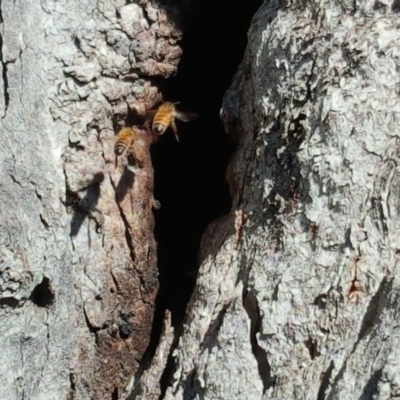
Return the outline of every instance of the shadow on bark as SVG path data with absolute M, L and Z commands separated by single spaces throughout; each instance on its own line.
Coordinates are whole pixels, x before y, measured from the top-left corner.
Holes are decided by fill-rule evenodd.
M 116 197 L 117 203 L 120 203 L 124 199 L 128 192 L 132 190 L 135 179 L 135 177 L 134 173 L 126 169 L 125 169 L 116 187 Z
M 382 377 L 382 369 L 377 369 L 372 375 L 365 386 L 361 395 L 358 400 L 370 400 L 374 398 L 374 396 L 378 394 L 378 384 Z
M 320 387 L 318 391 L 317 398 L 317 400 L 324 400 L 326 391 L 330 384 L 330 380 L 332 376 L 332 373 L 335 367 L 334 363 L 335 362 L 331 361 L 328 368 L 322 376 Z
M 70 237 L 74 237 L 77 236 L 86 218 L 88 217 L 96 221 L 96 231 L 101 230 L 102 220 L 101 212 L 97 208 L 98 201 L 100 197 L 100 185 L 104 178 L 103 172 L 95 175 L 91 184 L 86 188 L 78 193 L 67 190 L 66 205 L 72 208 L 73 214 L 70 224 Z
M 257 363 L 259 375 L 263 384 L 263 395 L 270 388 L 276 385 L 276 377 L 271 376 L 271 370 L 266 351 L 259 345 L 257 338 L 257 334 L 260 333 L 261 327 L 261 318 L 258 304 L 256 296 L 251 292 L 244 290 L 243 293 L 243 304 L 246 311 L 251 322 L 250 327 L 250 341 L 253 353 Z

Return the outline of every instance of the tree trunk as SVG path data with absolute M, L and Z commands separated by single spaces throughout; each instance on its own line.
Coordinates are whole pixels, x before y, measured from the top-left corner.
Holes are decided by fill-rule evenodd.
M 182 332 L 176 330 L 174 343 L 167 318 L 164 335 L 152 365 L 137 384 L 132 399 L 172 399 L 387 399 L 400 397 L 400 346 L 398 328 L 399 300 L 398 255 L 400 247 L 398 236 L 399 203 L 397 197 L 400 187 L 398 140 L 400 130 L 398 86 L 399 53 L 398 2 L 365 1 L 291 2 L 275 1 L 265 2 L 252 20 L 246 55 L 224 99 L 221 113 L 227 132 L 238 145 L 226 172 L 234 201 L 230 214 L 211 224 L 204 235 L 199 257 L 200 268 Z M 159 381 L 163 368 L 167 384 L 161 388 Z M 167 363 L 168 346 L 173 342 L 170 353 L 172 363 Z
M 9 1 L 1 1 L 0 82 L 1 187 L 0 242 L 0 383 L 2 399 L 118 399 L 136 371 L 149 342 L 158 285 L 156 263 L 156 246 L 153 234 L 153 176 L 148 143 L 136 142 L 134 151 L 142 168 L 136 175 L 114 168 L 114 135 L 123 125 L 127 114 L 142 113 L 159 99 L 158 89 L 143 77 L 167 77 L 176 72 L 181 50 L 176 43 L 182 37 L 172 10 L 148 1 L 125 5 L 124 1 Z
M 153 235 L 153 175 L 148 142 L 135 142 L 135 154 L 141 168 L 135 175 L 114 166 L 114 134 L 124 125 L 140 123 L 140 115 L 161 97 L 148 77 L 169 77 L 176 72 L 181 50 L 177 44 L 182 36 L 174 10 L 145 0 L 125 5 L 125 1 L 15 1 L 0 2 L 0 140 L 1 183 L 0 200 L 0 386 L 3 399 L 270 399 L 388 399 L 400 396 L 400 347 L 397 323 L 399 300 L 397 219 L 399 207 L 396 195 L 400 188 L 398 132 L 399 5 L 397 1 L 287 2 L 265 1 L 251 23 L 245 56 L 224 99 L 221 115 L 226 130 L 237 147 L 226 172 L 234 204 L 230 213 L 208 225 L 199 250 L 199 272 L 183 328 L 173 328 L 167 311 L 158 347 L 146 371 L 142 358 L 150 339 L 157 290 L 156 245 Z

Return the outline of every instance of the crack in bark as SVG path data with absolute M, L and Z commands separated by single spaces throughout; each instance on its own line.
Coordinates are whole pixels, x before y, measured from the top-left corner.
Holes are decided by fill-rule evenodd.
M 2 34 L 0 32 L 0 62 L 2 65 L 3 92 L 4 102 L 5 106 L 4 109 L 4 113 L 1 119 L 5 119 L 6 115 L 10 101 L 10 96 L 8 92 L 9 86 L 8 77 L 7 73 L 9 64 L 15 64 L 16 60 L 21 58 L 22 53 L 22 49 L 19 50 L 18 57 L 12 60 L 6 61 L 4 59 L 3 49 L 4 39 Z M 1 4 L 1 0 L 0 1 L 0 25 L 4 24 L 2 13 Z M 22 70 L 21 73 L 22 75 Z
M 333 360 L 332 360 L 329 365 L 329 366 L 323 375 L 320 386 L 317 396 L 317 400 L 324 400 L 325 398 L 325 393 L 330 384 L 329 382 L 333 371 L 335 366 Z
M 115 193 L 115 200 L 122 220 L 125 228 L 125 236 L 126 242 L 130 252 L 130 256 L 133 264 L 135 260 L 135 256 L 133 242 L 130 232 L 130 226 L 126 216 L 119 202 L 118 196 L 118 192 L 117 188 L 114 183 L 111 176 L 110 177 L 110 181 Z M 135 269 L 138 273 L 140 272 L 136 270 L 136 267 Z
M 242 298 L 243 302 L 243 306 L 250 320 L 251 325 L 250 328 L 250 339 L 252 351 L 257 363 L 258 367 L 259 376 L 263 384 L 263 396 L 267 390 L 275 385 L 276 378 L 271 375 L 271 370 L 266 351 L 258 344 L 257 333 L 260 333 L 261 323 L 261 317 L 257 299 L 255 295 L 247 289 L 246 284 L 244 286 Z
M 204 338 L 200 346 L 200 348 L 207 348 L 211 349 L 213 346 L 216 337 L 224 321 L 224 318 L 230 305 L 230 301 L 229 303 L 224 304 L 220 311 L 218 313 L 215 319 L 211 322 L 208 330 L 204 336 Z
M 99 339 L 97 333 L 103 329 L 101 328 L 97 328 L 92 326 L 89 319 L 84 306 L 83 307 L 83 312 L 85 319 L 85 321 L 90 333 L 93 333 L 96 346 L 97 347 L 99 347 Z
M 3 94 L 5 106 L 4 113 L 1 119 L 4 119 L 6 115 L 9 104 L 10 98 L 8 92 L 9 85 L 8 81 L 7 72 L 7 65 L 8 63 L 4 61 L 3 50 L 3 36 L 0 32 L 0 63 L 2 64 L 2 68 L 3 90 Z M 1 26 L 4 22 L 2 12 L 2 3 L 0 0 L 0 24 Z
M 50 230 L 50 226 L 45 219 L 42 214 L 39 214 L 39 217 L 42 224 L 46 230 Z
M 70 387 L 68 398 L 67 400 L 73 400 L 75 399 L 76 387 L 76 377 L 74 373 L 70 373 L 69 375 Z
M 174 332 L 174 340 L 169 352 L 166 366 L 162 375 L 160 384 L 161 394 L 158 400 L 163 400 L 172 376 L 175 371 L 177 366 L 173 354 L 178 344 L 182 332 L 178 330 Z M 218 333 L 224 321 L 224 318 L 231 303 L 229 302 L 224 304 L 214 320 L 210 324 L 209 328 L 204 336 L 204 338 L 199 347 L 201 349 L 211 349 L 213 346 Z M 195 388 L 196 381 L 197 369 L 195 366 L 184 381 L 184 399 L 191 399 L 195 397 L 195 395 L 202 395 L 203 390 L 200 384 Z
M 308 350 L 309 351 L 310 359 L 313 360 L 317 357 L 319 357 L 321 354 L 318 349 L 318 343 L 317 341 L 312 339 L 310 333 L 308 338 L 304 343 L 304 344 Z
M 169 353 L 167 357 L 167 361 L 163 372 L 160 378 L 160 393 L 159 400 L 163 400 L 174 373 L 175 373 L 177 365 L 173 354 L 178 345 L 181 334 L 182 327 L 174 331 L 174 336 L 172 344 L 169 350 Z M 161 334 L 160 337 L 161 339 Z
M 24 188 L 24 186 L 22 186 L 21 182 L 17 180 L 13 174 L 9 173 L 9 175 L 13 182 L 17 184 L 22 188 Z
M 120 204 L 118 196 L 118 192 L 119 192 L 118 188 L 114 183 L 112 179 L 111 175 L 109 175 L 110 181 L 115 193 L 115 200 L 122 220 L 125 228 L 125 239 L 128 246 L 133 268 L 137 274 L 140 284 L 138 288 L 142 299 L 146 297 L 141 288 L 146 288 L 146 283 L 144 279 L 141 271 L 137 268 L 135 263 L 136 259 L 134 248 L 133 238 L 131 232 L 131 227 L 123 209 Z M 132 172 L 128 171 L 128 173 L 134 175 Z M 133 185 L 134 180 L 133 178 L 132 185 Z
M 347 363 L 352 355 L 355 353 L 357 347 L 360 342 L 366 335 L 370 333 L 372 329 L 377 323 L 379 318 L 382 311 L 382 301 L 386 298 L 386 294 L 391 292 L 392 288 L 392 283 L 386 276 L 382 281 L 377 291 L 371 300 L 365 313 L 356 342 L 355 342 L 351 351 L 344 361 L 342 366 L 339 371 L 335 377 L 333 382 L 331 386 L 334 391 L 335 387 L 342 378 L 345 372 L 347 365 Z M 328 400 L 333 399 L 334 393 L 332 390 L 327 398 Z M 318 397 L 318 400 L 324 400 L 325 397 Z M 324 391 L 330 385 L 328 384 Z
M 392 281 L 388 280 L 387 275 L 381 282 L 379 288 L 371 299 L 367 308 L 365 312 L 364 317 L 361 324 L 358 336 L 353 348 L 352 352 L 353 354 L 355 350 L 360 341 L 366 336 L 377 323 L 379 319 L 382 312 L 382 300 L 386 298 L 387 294 L 391 292 L 392 288 Z

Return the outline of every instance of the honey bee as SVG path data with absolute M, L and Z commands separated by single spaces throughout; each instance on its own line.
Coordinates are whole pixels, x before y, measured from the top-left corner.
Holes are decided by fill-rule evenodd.
M 114 152 L 117 157 L 124 155 L 128 151 L 130 150 L 134 141 L 137 136 L 137 132 L 132 128 L 124 128 L 119 132 L 114 145 Z
M 135 172 L 136 168 L 136 161 L 134 155 L 133 148 L 133 144 L 135 140 L 141 135 L 138 131 L 133 128 L 123 128 L 118 134 L 114 146 L 114 152 L 116 157 L 116 161 L 115 166 L 117 166 L 119 157 L 123 159 L 122 165 L 127 167 L 128 170 Z
M 165 132 L 170 126 L 174 133 L 176 139 L 179 143 L 179 138 L 177 133 L 177 129 L 175 121 L 175 118 L 184 122 L 188 122 L 198 117 L 197 114 L 177 110 L 175 105 L 180 103 L 163 102 L 156 110 L 149 110 L 146 114 L 146 118 L 150 119 L 153 118 L 151 126 L 152 131 L 155 135 L 159 136 L 165 133 Z

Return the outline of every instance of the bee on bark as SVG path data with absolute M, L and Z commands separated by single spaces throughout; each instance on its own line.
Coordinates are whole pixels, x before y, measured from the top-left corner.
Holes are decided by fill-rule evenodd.
M 125 166 L 129 170 L 134 173 L 137 169 L 137 163 L 134 154 L 133 146 L 134 142 L 138 137 L 143 135 L 140 132 L 133 128 L 123 128 L 118 134 L 114 146 L 114 152 L 116 157 L 116 161 L 115 165 L 118 166 L 118 158 L 122 159 L 121 165 Z
M 130 150 L 132 146 L 134 141 L 138 134 L 133 128 L 124 128 L 119 132 L 114 145 L 114 152 L 117 157 L 124 155 Z
M 177 119 L 184 122 L 188 122 L 199 117 L 197 114 L 183 111 L 180 111 L 176 109 L 175 105 L 180 103 L 163 102 L 156 110 L 150 110 L 145 114 L 147 119 L 152 119 L 151 127 L 153 134 L 159 136 L 165 133 L 165 132 L 170 126 L 174 133 L 176 139 L 179 143 L 179 138 L 177 133 L 177 129 L 175 119 Z

